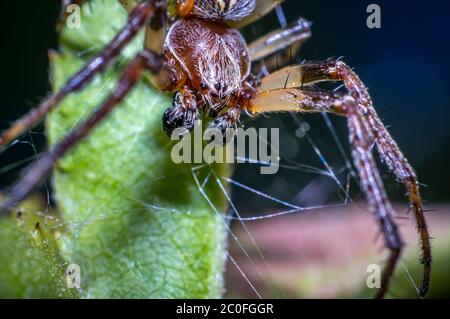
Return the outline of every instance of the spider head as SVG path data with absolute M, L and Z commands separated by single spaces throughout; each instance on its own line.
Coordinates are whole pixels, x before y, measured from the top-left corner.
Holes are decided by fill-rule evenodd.
M 238 21 L 251 14 L 254 9 L 256 4 L 256 0 L 195 0 L 195 2 L 192 11 L 192 15 L 208 20 L 231 21 Z

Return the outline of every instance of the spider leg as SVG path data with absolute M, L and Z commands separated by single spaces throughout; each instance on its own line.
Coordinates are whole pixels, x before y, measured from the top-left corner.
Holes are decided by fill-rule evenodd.
M 304 64 L 302 65 L 297 65 L 285 67 L 266 76 L 260 80 L 260 84 L 257 88 L 258 92 L 269 92 L 275 90 L 281 89 L 300 88 L 305 86 L 309 86 L 316 83 L 326 81 L 330 81 L 329 75 L 321 71 L 317 72 L 313 69 L 309 67 L 309 64 Z
M 164 45 L 167 33 L 167 29 L 168 19 L 166 6 L 161 6 L 155 13 L 153 17 L 149 20 L 145 27 L 144 46 L 145 50 L 153 52 L 162 56 L 164 49 Z M 167 91 L 172 91 L 176 88 L 178 88 L 185 82 L 184 72 L 175 64 L 168 65 L 166 62 L 158 73 L 152 73 L 150 79 L 151 82 L 155 88 Z M 131 11 L 137 4 L 138 0 L 118 0 L 127 10 Z
M 369 208 L 374 212 L 382 230 L 385 240 L 385 244 L 390 251 L 390 255 L 382 277 L 381 288 L 377 291 L 376 298 L 383 298 L 386 293 L 404 245 L 398 230 L 397 226 L 392 217 L 394 211 L 385 191 L 381 178 L 371 151 L 372 141 L 365 126 L 365 119 L 359 108 L 354 103 L 352 107 L 348 107 L 347 111 L 348 125 L 350 136 L 350 140 L 352 143 L 352 156 L 359 173 L 361 180 L 362 187 L 366 195 L 368 202 Z
M 248 46 L 252 62 L 260 60 L 286 48 L 294 44 L 297 44 L 295 51 L 299 49 L 301 44 L 311 37 L 310 22 L 300 17 L 296 22 L 287 28 L 282 28 L 272 32 L 250 43 Z
M 165 9 L 160 11 L 153 18 L 149 20 L 146 26 L 145 30 L 144 47 L 145 49 L 156 53 L 161 55 L 163 52 L 164 42 L 166 37 L 167 21 L 167 14 Z
M 72 5 L 76 5 L 80 6 L 84 3 L 91 0 L 62 0 L 61 8 L 61 12 L 58 24 L 57 25 L 57 31 L 59 31 L 61 30 L 69 15 L 69 12 L 67 11 L 68 7 Z
M 403 243 L 397 226 L 392 217 L 394 210 L 389 201 L 381 178 L 371 151 L 372 139 L 365 124 L 366 119 L 352 96 L 325 92 L 305 90 L 294 88 L 288 88 L 259 93 L 251 102 L 249 108 L 250 112 L 257 113 L 293 111 L 307 113 L 327 112 L 345 116 L 347 120 L 350 141 L 352 146 L 352 156 L 360 177 L 361 187 L 367 201 L 369 210 L 377 219 L 384 237 L 386 247 L 390 250 L 390 255 L 381 280 L 381 286 L 376 295 L 377 298 L 382 298 L 387 291 L 389 284 L 403 247 Z
M 32 191 L 43 182 L 50 173 L 55 162 L 69 151 L 88 135 L 92 129 L 104 119 L 126 96 L 141 78 L 143 72 L 146 70 L 156 73 L 161 69 L 163 62 L 160 56 L 150 51 L 143 51 L 135 57 L 131 63 L 126 68 L 120 77 L 117 85 L 115 89 L 89 117 L 78 125 L 67 135 L 58 142 L 48 151 L 26 169 L 20 179 L 11 189 L 8 196 L 0 204 L 0 217 L 10 211 Z
M 45 115 L 53 109 L 70 93 L 83 89 L 95 75 L 105 69 L 109 64 L 135 36 L 142 27 L 144 27 L 148 20 L 155 12 L 165 7 L 165 1 L 144 0 L 130 12 L 128 21 L 126 25 L 105 48 L 102 52 L 90 60 L 83 68 L 70 78 L 58 92 L 42 102 L 0 135 L 0 147 L 8 144 L 40 121 Z
M 361 111 L 366 117 L 365 125 L 376 143 L 378 151 L 381 157 L 396 177 L 398 181 L 404 185 L 408 193 L 410 203 L 411 203 L 422 247 L 422 253 L 423 275 L 422 284 L 419 295 L 424 296 L 427 292 L 429 287 L 432 257 L 431 256 L 431 244 L 420 193 L 418 179 L 412 167 L 382 122 L 374 108 L 371 98 L 366 88 L 359 78 L 357 74 L 341 61 L 334 61 L 330 60 L 325 63 L 330 65 L 329 70 L 330 76 L 343 81 L 350 94 L 356 99 Z
M 271 74 L 261 81 L 260 92 L 284 88 L 291 88 L 310 85 L 317 82 L 326 81 L 343 81 L 348 92 L 355 100 L 357 105 L 364 117 L 364 125 L 376 144 L 378 152 L 383 160 L 394 174 L 397 180 L 404 185 L 407 191 L 415 219 L 420 240 L 422 255 L 423 275 L 420 295 L 424 296 L 429 288 L 432 259 L 430 237 L 424 213 L 417 175 L 393 138 L 382 122 L 374 107 L 367 89 L 356 73 L 343 62 L 339 60 L 328 60 L 323 62 L 307 63 L 302 65 L 287 67 Z

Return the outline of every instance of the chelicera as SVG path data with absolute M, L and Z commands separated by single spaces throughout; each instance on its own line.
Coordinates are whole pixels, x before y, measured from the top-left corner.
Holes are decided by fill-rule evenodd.
M 341 60 L 329 60 L 292 65 L 262 76 L 252 74 L 252 62 L 268 57 L 282 49 L 301 42 L 310 36 L 309 23 L 302 19 L 291 27 L 275 31 L 248 45 L 237 30 L 271 11 L 279 2 L 275 0 L 177 0 L 176 19 L 168 19 L 166 0 L 118 0 L 129 12 L 128 22 L 104 49 L 66 82 L 60 91 L 44 101 L 3 133 L 0 138 L 0 146 L 8 144 L 34 125 L 53 109 L 69 94 L 83 89 L 96 74 L 103 71 L 141 30 L 145 29 L 144 49 L 130 62 L 123 72 L 113 93 L 83 122 L 76 127 L 27 169 L 22 177 L 12 188 L 0 207 L 0 216 L 9 212 L 48 176 L 55 162 L 75 146 L 123 100 L 146 71 L 151 73 L 153 85 L 162 90 L 175 92 L 172 106 L 163 114 L 163 129 L 169 135 L 177 128 L 192 129 L 202 112 L 210 117 L 209 127 L 225 131 L 236 126 L 243 111 L 253 114 L 272 112 L 299 112 L 304 113 L 327 112 L 346 117 L 354 164 L 359 174 L 361 188 L 366 198 L 369 210 L 378 222 L 385 244 L 390 253 L 376 297 L 383 297 L 387 291 L 390 281 L 404 245 L 393 217 L 394 211 L 388 197 L 372 154 L 372 144 L 376 145 L 379 154 L 401 184 L 405 186 L 416 222 L 422 251 L 423 277 L 420 293 L 423 297 L 428 291 L 431 268 L 431 247 L 417 178 L 415 172 L 378 116 L 367 90 L 356 73 Z M 313 84 L 325 81 L 342 81 L 347 93 L 340 93 L 316 90 Z M 82 3 L 82 0 L 74 0 L 67 3 Z

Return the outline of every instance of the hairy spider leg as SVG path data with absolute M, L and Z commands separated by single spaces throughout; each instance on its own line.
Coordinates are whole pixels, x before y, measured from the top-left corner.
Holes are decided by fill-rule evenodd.
M 375 141 L 379 152 L 382 158 L 388 165 L 398 180 L 405 185 L 413 209 L 421 244 L 423 271 L 422 285 L 419 295 L 424 296 L 427 292 L 429 287 L 431 268 L 431 249 L 430 238 L 425 218 L 416 175 L 414 171 L 394 140 L 382 122 L 374 108 L 368 91 L 356 73 L 343 62 L 338 60 L 328 60 L 320 62 L 307 63 L 282 69 L 263 78 L 259 87 L 259 92 L 255 97 L 250 107 L 250 111 L 258 110 L 258 112 L 271 111 L 296 111 L 296 99 L 290 94 L 290 90 L 324 81 L 343 81 L 349 93 L 355 101 L 361 115 L 361 120 L 371 139 Z M 392 260 L 397 259 L 392 256 Z M 394 262 L 389 262 L 390 266 Z
M 43 183 L 45 179 L 51 172 L 53 166 L 58 159 L 62 157 L 88 135 L 96 125 L 100 123 L 128 94 L 131 90 L 141 78 L 144 71 L 148 70 L 157 74 L 162 67 L 163 61 L 159 55 L 149 51 L 141 51 L 125 69 L 120 77 L 114 90 L 95 111 L 63 138 L 53 146 L 37 160 L 24 170 L 23 174 L 19 180 L 11 189 L 8 196 L 0 204 L 0 217 L 11 211 L 38 186 Z
M 166 35 L 167 21 L 167 7 L 161 7 L 159 11 L 149 20 L 145 27 L 144 48 L 148 50 L 158 54 L 162 54 L 165 39 Z M 137 0 L 118 0 L 123 7 L 129 12 L 130 12 L 138 5 L 139 1 Z M 84 1 L 90 1 L 88 0 L 81 0 Z
M 280 2 L 272 1 L 280 24 L 281 28 L 266 35 L 249 44 L 249 51 L 253 62 L 259 61 L 259 63 L 254 63 L 252 67 L 252 73 L 259 79 L 282 67 L 292 64 L 302 46 L 311 36 L 311 27 L 312 23 L 301 17 L 289 25 L 287 24 L 285 15 Z
M 286 48 L 294 44 L 299 44 L 295 50 L 297 51 L 302 43 L 303 43 L 311 37 L 311 23 L 305 19 L 299 18 L 296 22 L 292 24 L 287 28 L 280 28 L 250 43 L 248 46 L 252 62 L 258 61 Z
M 330 75 L 338 79 L 344 81 L 345 85 L 351 94 L 358 97 L 359 103 L 361 110 L 368 120 L 365 124 L 376 143 L 378 152 L 382 159 L 393 173 L 398 181 L 405 186 L 416 222 L 417 229 L 421 244 L 423 272 L 422 284 L 419 295 L 424 296 L 428 292 L 430 280 L 431 266 L 432 261 L 430 237 L 425 217 L 419 186 L 419 182 L 416 174 L 409 162 L 400 149 L 398 145 L 382 122 L 374 108 L 373 103 L 367 89 L 362 83 L 357 74 L 341 61 L 329 61 L 332 63 L 331 67 Z
M 96 74 L 104 70 L 117 56 L 122 50 L 136 35 L 145 25 L 151 16 L 153 16 L 157 11 L 164 10 L 166 6 L 166 1 L 162 0 L 158 1 L 150 0 L 144 0 L 130 12 L 127 24 L 99 54 L 91 59 L 84 67 L 71 77 L 57 93 L 46 99 L 16 122 L 8 129 L 3 132 L 0 136 L 0 147 L 4 146 L 17 138 L 44 118 L 46 114 L 52 110 L 69 94 L 80 90 L 84 88 Z
M 300 89 L 296 88 L 289 88 L 260 93 L 251 104 L 250 111 L 254 113 L 279 112 L 285 111 L 307 113 L 326 112 L 346 116 L 354 163 L 359 173 L 361 187 L 368 203 L 369 210 L 376 218 L 380 226 L 386 246 L 390 251 L 390 256 L 382 277 L 381 286 L 376 295 L 377 299 L 384 297 L 394 270 L 403 247 L 403 242 L 397 227 L 392 217 L 394 210 L 389 201 L 371 151 L 371 139 L 364 124 L 365 119 L 361 111 L 357 106 L 353 97 L 346 95 Z

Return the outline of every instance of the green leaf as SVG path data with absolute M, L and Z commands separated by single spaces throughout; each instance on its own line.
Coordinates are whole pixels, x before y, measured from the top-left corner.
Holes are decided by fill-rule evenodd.
M 64 267 L 70 264 L 79 265 L 81 272 L 81 298 L 209 298 L 222 296 L 224 264 L 226 257 L 226 225 L 221 213 L 226 209 L 226 199 L 212 177 L 204 184 L 204 191 L 217 210 L 213 209 L 200 191 L 192 174 L 197 176 L 201 183 L 211 176 L 211 168 L 217 175 L 228 175 L 228 168 L 224 165 L 207 166 L 194 172 L 190 164 L 174 164 L 170 156 L 173 143 L 162 131 L 161 120 L 163 110 L 171 105 L 171 96 L 155 91 L 143 80 L 123 103 L 78 146 L 57 163 L 53 177 L 54 194 L 64 227 L 64 233 L 48 235 L 52 245 L 51 253 L 36 246 L 30 238 L 30 230 L 24 232 L 10 219 L 1 221 L 1 245 L 0 250 L 2 266 L 8 270 L 0 275 L 0 288 L 6 297 L 77 297 L 78 291 L 63 290 L 61 282 L 65 282 Z M 80 29 L 64 29 L 61 35 L 61 53 L 51 53 L 52 81 L 55 91 L 94 54 L 98 52 L 126 21 L 126 13 L 116 0 L 93 0 L 83 6 Z M 62 105 L 47 118 L 46 127 L 49 143 L 53 144 L 90 113 L 111 91 L 127 60 L 142 47 L 142 33 L 107 71 L 96 77 L 86 89 L 67 98 Z M 21 268 L 32 269 L 35 280 L 28 282 L 27 275 L 14 268 L 25 260 L 28 262 Z M 47 286 L 39 286 L 48 281 Z

